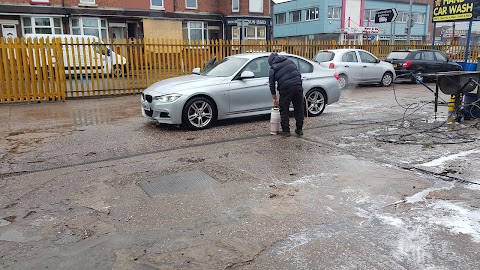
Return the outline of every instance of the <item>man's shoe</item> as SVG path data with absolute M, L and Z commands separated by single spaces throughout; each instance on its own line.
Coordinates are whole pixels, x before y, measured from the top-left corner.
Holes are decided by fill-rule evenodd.
M 286 137 L 290 137 L 291 136 L 290 132 L 280 131 L 276 134 L 279 135 Z
M 301 130 L 295 130 L 296 135 L 298 136 L 302 136 L 303 135 L 303 131 Z

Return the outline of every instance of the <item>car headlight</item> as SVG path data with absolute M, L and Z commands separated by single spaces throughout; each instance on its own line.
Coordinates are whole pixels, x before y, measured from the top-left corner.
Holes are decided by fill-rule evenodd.
M 178 98 L 182 96 L 179 94 L 169 94 L 171 95 L 166 95 L 158 96 L 154 97 L 154 99 L 159 101 L 163 103 L 166 103 L 173 102 L 178 99 Z

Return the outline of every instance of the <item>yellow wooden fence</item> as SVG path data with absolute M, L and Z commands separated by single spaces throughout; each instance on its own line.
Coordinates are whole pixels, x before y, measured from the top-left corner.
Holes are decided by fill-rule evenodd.
M 189 74 L 196 67 L 203 67 L 206 61 L 216 56 L 218 60 L 228 56 L 241 53 L 281 51 L 312 59 L 319 50 L 343 48 L 353 48 L 365 49 L 383 60 L 392 50 L 411 49 L 430 49 L 432 44 L 421 44 L 417 43 L 389 45 L 378 42 L 363 44 L 340 44 L 334 41 L 313 41 L 307 42 L 283 40 L 265 41 L 246 41 L 242 42 L 226 40 L 204 41 L 186 41 L 151 39 L 98 41 L 78 38 L 61 40 L 57 38 L 50 40 L 0 39 L 0 103 L 52 101 L 68 98 L 131 94 L 138 93 L 159 80 Z M 436 45 L 435 49 L 452 52 L 451 57 L 458 61 L 464 61 L 464 48 L 458 44 L 452 46 Z M 478 44 L 471 47 L 469 60 L 475 62 L 480 48 Z

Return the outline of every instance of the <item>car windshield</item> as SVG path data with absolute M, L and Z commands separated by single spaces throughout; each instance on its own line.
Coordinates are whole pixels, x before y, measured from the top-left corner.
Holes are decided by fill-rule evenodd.
M 315 56 L 313 60 L 316 62 L 327 62 L 333 60 L 333 59 L 335 55 L 333 52 L 327 51 L 323 51 L 321 52 L 320 52 Z
M 230 57 L 232 58 L 225 58 L 215 64 L 201 73 L 201 75 L 209 76 L 222 77 L 227 77 L 231 76 L 241 67 L 247 62 L 247 59 L 235 57 Z
M 395 52 L 392 52 L 388 55 L 386 59 L 406 59 L 407 55 L 408 57 L 409 52 L 393 51 Z

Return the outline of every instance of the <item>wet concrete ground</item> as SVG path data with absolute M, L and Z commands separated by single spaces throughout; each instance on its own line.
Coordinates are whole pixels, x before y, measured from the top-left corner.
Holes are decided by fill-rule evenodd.
M 221 122 L 210 130 L 194 132 L 148 122 L 141 117 L 138 96 L 132 96 L 24 105 L 0 105 L 0 118 L 6 120 L 1 128 L 0 209 L 0 267 L 8 269 L 420 269 L 478 269 L 480 234 L 480 183 L 478 141 L 478 121 L 474 120 L 450 126 L 443 124 L 448 108 L 440 105 L 436 120 L 433 110 L 433 95 L 420 85 L 397 84 L 391 88 L 361 87 L 344 90 L 340 102 L 327 107 L 322 117 L 307 118 L 305 136 L 285 138 L 269 135 L 268 116 Z M 189 192 L 177 192 L 155 198 L 148 197 L 140 185 L 143 181 L 199 169 L 214 179 L 217 184 Z

